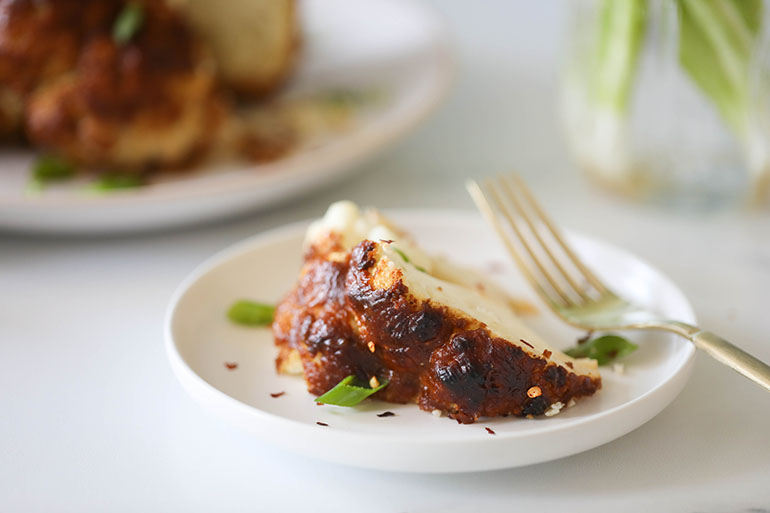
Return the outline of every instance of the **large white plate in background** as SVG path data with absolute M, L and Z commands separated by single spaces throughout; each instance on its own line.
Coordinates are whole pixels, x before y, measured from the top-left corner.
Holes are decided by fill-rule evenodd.
M 473 425 L 460 425 L 446 417 L 437 418 L 413 405 L 399 405 L 370 400 L 355 409 L 316 405 L 300 377 L 276 375 L 274 364 L 276 353 L 269 329 L 244 328 L 231 324 L 224 315 L 230 303 L 242 297 L 276 303 L 295 284 L 300 264 L 304 225 L 292 225 L 245 241 L 219 254 L 198 268 L 179 288 L 168 310 L 166 330 L 167 350 L 172 368 L 186 390 L 203 406 L 225 420 L 269 442 L 300 453 L 344 464 L 379 469 L 415 472 L 454 472 L 487 470 L 519 466 L 555 459 L 591 449 L 621 436 L 649 421 L 673 400 L 686 383 L 694 357 L 693 344 L 672 334 L 653 332 L 627 334 L 641 347 L 626 359 L 623 375 L 602 368 L 603 388 L 593 397 L 584 399 L 554 417 L 533 419 L 509 418 L 483 419 Z M 508 259 L 500 244 L 478 215 L 460 212 L 408 211 L 395 215 L 394 220 L 407 227 L 426 250 L 449 255 L 453 260 L 483 269 L 503 265 L 498 282 L 516 295 L 539 303 Z M 630 254 L 599 241 L 573 234 L 570 239 L 596 272 L 623 295 L 672 318 L 694 323 L 692 308 L 677 287 L 657 270 Z M 573 346 L 580 333 L 558 320 L 540 306 L 541 314 L 527 320 L 558 348 Z M 374 414 L 388 409 L 397 415 L 381 419 Z M 224 362 L 237 362 L 237 370 L 227 370 Z M 282 391 L 287 393 L 277 399 L 269 394 Z M 496 434 L 491 436 L 484 428 L 489 426 Z
M 195 170 L 166 181 L 136 189 L 95 196 L 78 185 L 59 187 L 35 195 L 27 192 L 30 165 L 35 157 L 31 151 L 2 149 L 0 153 L 0 228 L 31 232 L 96 233 L 151 229 L 191 223 L 258 209 L 295 197 L 343 176 L 367 158 L 403 137 L 436 107 L 447 91 L 452 72 L 452 63 L 444 27 L 434 13 L 415 0 L 302 0 L 303 52 L 299 67 L 289 87 L 280 94 L 304 94 L 336 88 L 374 88 L 385 91 L 385 101 L 351 131 L 334 136 L 320 145 L 304 148 L 275 162 L 257 165 L 231 165 Z

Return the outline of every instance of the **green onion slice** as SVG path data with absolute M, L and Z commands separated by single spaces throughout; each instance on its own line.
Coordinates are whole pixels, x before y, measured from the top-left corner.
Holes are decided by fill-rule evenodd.
M 609 364 L 620 358 L 624 357 L 636 350 L 639 347 L 623 337 L 613 334 L 609 334 L 596 338 L 565 351 L 566 354 L 575 358 L 590 358 L 596 360 L 601 367 Z
M 373 102 L 379 99 L 381 91 L 373 90 L 334 89 L 333 89 L 321 94 L 320 99 L 331 105 L 341 107 L 350 107 Z
M 240 300 L 231 305 L 227 313 L 228 317 L 233 323 L 250 326 L 266 326 L 271 324 L 273 320 L 275 311 L 275 307 L 269 304 L 259 303 L 247 300 Z
M 144 21 L 144 10 L 142 4 L 135 2 L 130 2 L 125 5 L 118 15 L 113 25 L 112 36 L 114 41 L 119 45 L 123 45 L 129 42 L 137 33 L 141 28 Z
M 73 176 L 76 168 L 70 163 L 58 157 L 50 155 L 42 155 L 37 159 L 33 165 L 32 171 L 33 179 L 39 182 L 44 183 L 50 181 L 64 180 Z
M 354 375 L 350 375 L 345 378 L 335 386 L 324 394 L 316 399 L 316 402 L 333 405 L 350 407 L 355 406 L 371 395 L 384 388 L 388 384 L 388 380 L 384 379 L 380 379 L 380 385 L 374 388 L 370 388 L 366 386 L 362 386 Z
M 405 263 L 410 263 L 410 260 L 405 253 L 401 250 L 395 247 L 393 247 L 393 250 L 403 259 Z
M 409 257 L 401 250 L 395 247 L 392 249 L 403 259 L 405 263 L 411 263 L 411 261 Z M 421 271 L 422 272 L 427 273 L 426 269 L 424 267 L 414 264 L 413 264 L 417 270 Z

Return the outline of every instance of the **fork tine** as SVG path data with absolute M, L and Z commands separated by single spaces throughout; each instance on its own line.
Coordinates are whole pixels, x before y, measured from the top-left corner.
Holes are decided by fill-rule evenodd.
M 480 185 L 473 180 L 466 181 L 466 188 L 479 209 L 496 230 L 509 252 L 513 257 L 525 278 L 536 291 L 549 305 L 564 306 L 565 302 L 562 297 L 555 296 L 544 288 L 541 284 L 540 280 L 536 278 L 531 268 L 522 255 L 509 238 L 492 206 L 492 204 Z
M 542 249 L 574 293 L 578 295 L 584 302 L 592 300 L 585 291 L 585 290 L 574 281 L 570 273 L 555 256 L 548 243 L 543 238 L 538 227 L 530 214 L 519 199 L 514 189 L 514 185 L 511 181 L 511 176 L 507 177 L 500 177 L 499 181 L 506 192 L 510 203 L 516 208 L 519 216 L 524 220 L 527 225 Z M 536 255 L 530 251 L 531 258 L 536 259 Z M 542 264 L 537 264 L 542 268 Z
M 516 174 L 512 174 L 511 177 L 517 184 L 523 195 L 559 245 L 563 251 L 570 259 L 574 265 L 584 276 L 588 281 L 601 295 L 612 293 L 581 260 L 558 232 L 554 224 L 546 214 L 522 179 Z
M 492 195 L 495 198 L 497 206 L 512 229 L 520 244 L 528 255 L 530 260 L 534 263 L 540 273 L 567 306 L 573 306 L 572 300 L 549 270 L 545 267 L 542 261 L 527 240 L 516 219 L 516 212 L 518 204 L 515 197 L 511 194 L 505 195 L 503 191 L 510 192 L 510 189 L 506 188 L 503 180 L 497 179 L 497 187 L 489 187 Z M 518 216 L 521 217 L 520 211 Z

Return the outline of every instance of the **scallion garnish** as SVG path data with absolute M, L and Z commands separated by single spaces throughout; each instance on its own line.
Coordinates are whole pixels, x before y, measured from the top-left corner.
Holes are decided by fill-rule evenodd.
M 129 2 L 123 8 L 118 15 L 113 25 L 112 36 L 114 41 L 119 45 L 123 45 L 129 42 L 137 33 L 141 28 L 144 21 L 144 8 L 139 2 Z
M 335 386 L 314 401 L 326 404 L 349 407 L 355 406 L 371 395 L 384 388 L 388 384 L 388 380 L 384 379 L 379 380 L 379 385 L 373 388 L 361 385 L 354 374 L 345 378 Z
M 611 334 L 607 334 L 593 339 L 565 351 L 566 354 L 574 358 L 590 358 L 596 360 L 601 367 L 612 363 L 616 360 L 625 356 L 635 351 L 639 347 L 621 336 Z
M 403 259 L 405 263 L 410 263 L 410 259 L 407 256 L 403 251 L 399 249 L 394 247 L 394 251 Z
M 55 156 L 49 155 L 42 155 L 36 161 L 33 166 L 32 173 L 34 180 L 40 183 L 62 180 L 72 177 L 75 171 L 75 167 L 67 161 Z
M 339 107 L 351 107 L 368 103 L 378 100 L 381 96 L 379 91 L 373 90 L 336 89 L 325 92 L 321 95 L 320 99 L 331 105 Z
M 228 318 L 235 323 L 250 326 L 266 326 L 272 323 L 275 311 L 275 307 L 271 305 L 245 300 L 239 300 L 230 307 L 227 313 Z
M 403 259 L 405 263 L 411 263 L 411 261 L 403 251 L 399 249 L 394 247 L 394 251 Z M 427 273 L 426 269 L 418 265 L 414 264 L 413 264 L 417 270 L 421 271 L 422 272 Z

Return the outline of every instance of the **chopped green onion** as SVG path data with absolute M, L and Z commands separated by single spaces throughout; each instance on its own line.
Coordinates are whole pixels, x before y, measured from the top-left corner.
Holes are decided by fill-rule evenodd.
M 52 181 L 64 180 L 73 176 L 75 171 L 75 167 L 67 161 L 55 156 L 49 155 L 42 155 L 35 162 L 32 169 L 32 176 L 35 181 L 41 184 Z
M 124 45 L 130 41 L 137 33 L 141 28 L 144 21 L 144 8 L 139 2 L 130 2 L 125 5 L 118 15 L 113 25 L 112 36 L 114 41 L 120 45 Z
M 403 251 L 399 249 L 394 247 L 394 251 L 403 259 L 405 263 L 410 263 L 410 259 L 407 256 Z
M 322 94 L 321 99 L 331 105 L 341 107 L 349 107 L 369 103 L 378 99 L 380 95 L 378 91 L 372 90 L 334 89 Z
M 394 247 L 394 251 L 399 254 L 406 264 L 407 263 L 411 263 L 411 261 L 403 251 L 399 249 Z M 424 267 L 414 264 L 413 264 L 417 270 L 418 270 L 422 272 L 427 273 L 426 269 Z
M 266 326 L 272 323 L 275 311 L 275 307 L 271 305 L 245 300 L 239 300 L 230 307 L 227 313 L 228 318 L 233 322 L 238 324 L 250 326 Z
M 119 189 L 126 189 L 138 187 L 143 184 L 142 178 L 136 175 L 126 174 L 105 174 L 89 186 L 96 191 L 107 191 Z
M 598 337 L 565 351 L 566 354 L 574 358 L 590 358 L 596 360 L 600 366 L 607 365 L 635 351 L 639 347 L 621 336 L 611 334 Z
M 333 405 L 350 407 L 355 406 L 371 395 L 384 388 L 388 384 L 388 380 L 384 379 L 380 380 L 379 386 L 372 388 L 360 385 L 354 374 L 345 378 L 335 386 L 324 394 L 316 399 L 316 402 Z

